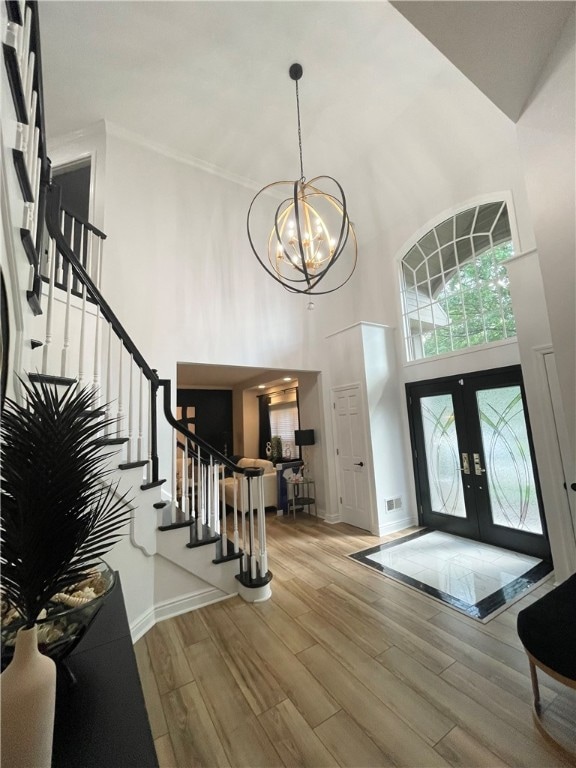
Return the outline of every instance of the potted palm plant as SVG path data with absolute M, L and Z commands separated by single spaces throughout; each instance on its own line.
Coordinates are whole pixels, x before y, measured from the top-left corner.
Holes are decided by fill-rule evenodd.
M 59 661 L 79 639 L 113 582 L 113 572 L 99 560 L 121 537 L 120 529 L 128 521 L 129 503 L 125 496 L 118 497 L 115 486 L 106 483 L 109 456 L 103 451 L 101 434 L 106 424 L 101 410 L 95 409 L 95 393 L 72 384 L 61 394 L 56 386 L 42 382 L 23 383 L 26 401 L 23 405 L 7 399 L 2 413 L 0 542 L 3 662 L 9 660 L 18 628 L 39 626 L 41 650 Z
M 109 456 L 103 452 L 102 431 L 109 423 L 95 406 L 95 392 L 71 384 L 61 394 L 56 386 L 42 382 L 23 383 L 25 404 L 6 399 L 2 415 L 1 440 L 1 477 L 0 544 L 3 662 L 10 662 L 1 676 L 1 715 L 3 758 L 11 765 L 50 766 L 54 712 L 56 671 L 54 659 L 61 660 L 81 638 L 113 584 L 113 573 L 100 558 L 118 541 L 129 514 L 129 501 L 107 482 Z M 39 644 L 38 626 L 46 634 Z

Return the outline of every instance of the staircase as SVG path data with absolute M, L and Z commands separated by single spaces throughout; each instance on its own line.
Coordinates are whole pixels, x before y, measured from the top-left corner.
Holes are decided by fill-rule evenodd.
M 163 558 L 212 586 L 218 595 L 240 594 L 247 602 L 268 599 L 272 574 L 268 571 L 262 469 L 239 467 L 192 432 L 173 415 L 171 405 L 172 381 L 161 378 L 144 357 L 101 293 L 106 234 L 61 207 L 59 188 L 51 181 L 51 167 L 46 152 L 38 7 L 37 2 L 6 1 L 2 13 L 4 76 L 9 85 L 2 94 L 2 226 L 7 247 L 2 266 L 3 285 L 7 283 L 11 317 L 10 339 L 3 334 L 3 373 L 14 379 L 14 397 L 21 398 L 15 375 L 44 380 L 59 388 L 75 382 L 94 391 L 106 418 L 114 420 L 114 427 L 102 427 L 102 448 L 110 454 L 111 482 L 120 481 L 119 492 L 132 488 L 133 503 L 129 547 L 139 550 L 147 558 Z M 225 475 L 237 478 L 240 494 L 247 485 L 249 514 L 226 508 L 222 487 Z M 159 431 L 171 449 L 159 451 Z

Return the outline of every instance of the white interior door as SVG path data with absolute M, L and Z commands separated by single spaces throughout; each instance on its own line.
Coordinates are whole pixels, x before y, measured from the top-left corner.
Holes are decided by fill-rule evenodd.
M 367 469 L 365 441 L 363 425 L 361 391 L 359 385 L 333 390 L 334 414 L 334 430 L 336 441 L 338 488 L 341 520 L 357 527 L 368 530 L 371 528 L 368 485 L 369 477 Z

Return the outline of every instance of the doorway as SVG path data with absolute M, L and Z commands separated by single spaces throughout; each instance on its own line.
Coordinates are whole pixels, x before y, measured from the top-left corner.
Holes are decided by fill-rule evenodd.
M 415 383 L 406 385 L 418 505 L 422 525 L 542 558 L 550 558 L 550 550 L 546 532 L 520 366 L 506 368 Z

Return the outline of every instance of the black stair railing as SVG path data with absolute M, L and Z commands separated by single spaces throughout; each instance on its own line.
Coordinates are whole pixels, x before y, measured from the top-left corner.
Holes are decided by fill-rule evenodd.
M 255 587 L 266 585 L 272 578 L 267 566 L 264 508 L 258 509 L 258 482 L 264 472 L 262 468 L 242 468 L 197 435 L 189 431 L 172 413 L 171 400 L 171 380 L 159 378 L 156 370 L 150 366 L 104 297 L 84 265 L 75 253 L 69 240 L 61 230 L 62 214 L 60 190 L 56 184 L 49 184 L 46 193 L 46 224 L 49 236 L 55 242 L 55 250 L 72 275 L 79 289 L 79 295 L 85 294 L 97 307 L 99 312 L 150 385 L 150 432 L 152 473 L 150 485 L 160 484 L 158 445 L 158 419 L 156 402 L 158 389 L 163 388 L 163 413 L 168 424 L 187 441 L 192 441 L 195 453 L 203 464 L 229 470 L 233 475 L 246 478 L 249 510 L 242 519 L 242 526 L 247 528 L 244 540 L 248 545 L 240 560 L 240 572 L 237 577 L 244 586 Z M 177 491 L 173 488 L 173 498 Z M 98 231 L 99 236 L 105 236 Z

